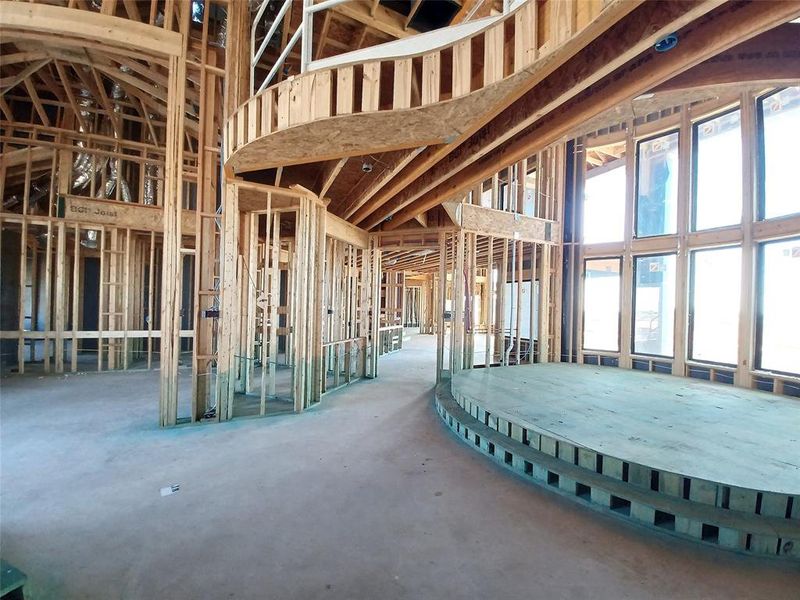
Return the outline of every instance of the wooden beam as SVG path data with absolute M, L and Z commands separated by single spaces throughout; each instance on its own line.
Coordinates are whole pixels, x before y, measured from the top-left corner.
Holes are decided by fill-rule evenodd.
M 653 88 L 651 92 L 657 94 L 670 91 L 733 85 L 761 82 L 767 87 L 780 83 L 800 80 L 800 52 L 798 52 L 798 40 L 800 36 L 800 24 L 786 23 L 737 45 L 713 57 Z
M 15 117 L 10 107 L 3 96 L 0 94 L 0 111 L 2 111 L 8 121 L 13 122 L 15 121 Z
M 324 48 L 326 44 L 326 39 L 330 24 L 331 16 L 331 12 L 326 11 L 324 15 L 323 23 L 322 28 L 320 32 L 318 44 L 316 50 L 314 54 L 314 60 L 319 60 L 322 56 Z M 313 14 L 308 17 L 313 19 Z
M 29 63 L 41 60 L 48 57 L 48 52 L 45 50 L 40 49 L 36 50 L 27 50 L 11 54 L 7 54 L 0 56 L 0 67 L 6 67 L 14 64 L 23 63 Z M 15 44 L 20 50 L 24 49 Z
M 412 21 L 418 10 L 421 4 L 422 0 L 413 0 L 412 4 L 410 8 L 409 13 L 405 20 L 404 29 L 407 30 L 411 21 Z
M 340 215 L 345 219 L 349 219 L 360 209 L 394 177 L 425 149 L 425 147 L 421 147 L 410 151 L 382 174 L 378 178 L 367 190 L 364 194 L 359 197 L 352 200 Z
M 114 110 L 108 97 L 104 83 L 96 68 L 92 67 L 91 70 L 96 86 L 95 90 L 102 105 L 107 112 L 107 116 L 113 127 L 116 138 L 121 138 L 121 125 L 119 116 Z
M 142 17 L 136 0 L 123 0 L 124 5 L 130 19 L 138 22 L 142 22 Z
M 181 54 L 183 46 L 181 34 L 164 30 L 130 20 L 88 11 L 40 4 L 14 2 L 6 0 L 0 0 L 0 27 L 8 36 L 13 32 L 43 34 L 56 37 L 64 43 L 85 45 L 88 40 L 123 50 L 132 50 L 165 56 L 176 56 Z
M 375 6 L 374 15 L 371 10 L 371 3 L 365 0 L 353 0 L 353 1 L 336 5 L 331 10 L 395 38 L 403 38 L 418 32 L 410 28 L 406 29 L 404 25 L 404 17 L 399 13 L 394 12 L 379 4 Z
M 492 0 L 463 0 L 461 7 L 452 20 L 450 24 L 453 25 L 485 17 L 491 15 L 493 2 Z
M 560 239 L 560 224 L 555 221 L 522 215 L 500 210 L 483 207 L 478 205 L 455 202 L 444 202 L 443 206 L 457 226 L 460 226 L 463 230 L 505 239 L 546 244 L 557 244 Z
M 109 15 L 113 16 L 116 10 L 117 0 L 102 0 L 101 9 L 101 14 Z
M 322 171 L 319 176 L 316 188 L 320 190 L 317 196 L 321 198 L 324 197 L 348 160 L 348 156 L 337 161 L 329 161 L 326 166 Z
M 39 97 L 34 87 L 29 78 L 25 78 L 24 83 L 26 88 L 37 113 L 43 125 L 47 127 L 50 127 L 50 122 Z
M 52 58 L 45 58 L 29 65 L 24 69 L 15 75 L 0 79 L 0 95 L 4 95 L 19 84 L 25 81 L 34 73 L 51 62 Z
M 89 223 L 119 228 L 128 228 L 139 231 L 145 231 L 164 232 L 164 216 L 162 207 L 109 200 L 100 200 L 71 195 L 66 195 L 64 218 L 72 222 Z M 195 230 L 193 211 L 183 210 L 182 215 L 181 231 L 188 235 L 193 235 Z
M 355 226 L 331 213 L 326 213 L 326 232 L 328 236 L 352 245 L 358 248 L 365 249 L 369 248 L 369 236 L 368 232 Z
M 58 74 L 61 81 L 71 107 L 78 123 L 82 130 L 87 131 L 88 129 L 82 114 L 78 106 L 72 90 L 72 84 L 71 80 L 67 75 L 63 67 L 60 62 L 56 60 L 54 63 Z

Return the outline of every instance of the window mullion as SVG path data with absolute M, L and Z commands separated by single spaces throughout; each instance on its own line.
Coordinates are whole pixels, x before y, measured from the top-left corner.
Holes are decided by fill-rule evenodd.
M 636 186 L 635 178 L 637 173 L 635 131 L 633 120 L 627 123 L 626 148 L 626 186 L 625 209 L 624 249 L 622 258 L 620 320 L 619 366 L 623 368 L 632 368 L 631 352 L 633 341 L 632 331 L 633 299 L 633 275 L 632 242 L 634 233 L 635 203 L 634 199 Z
M 693 161 L 692 150 L 693 146 L 690 107 L 686 104 L 682 110 L 679 142 L 678 205 L 677 227 L 678 233 L 678 244 L 676 260 L 676 287 L 673 360 L 672 373 L 677 376 L 686 376 L 686 361 L 688 350 L 688 325 L 689 263 L 688 238 L 691 222 L 691 193 L 693 176 L 691 172 Z
M 753 358 L 755 354 L 754 341 L 754 314 L 756 289 L 755 280 L 755 249 L 753 239 L 753 231 L 756 212 L 755 208 L 756 198 L 756 183 L 757 129 L 754 97 L 748 92 L 744 92 L 741 97 L 740 106 L 741 111 L 742 159 L 742 262 L 739 329 L 738 334 L 738 357 L 734 383 L 743 387 L 752 387 L 752 378 Z

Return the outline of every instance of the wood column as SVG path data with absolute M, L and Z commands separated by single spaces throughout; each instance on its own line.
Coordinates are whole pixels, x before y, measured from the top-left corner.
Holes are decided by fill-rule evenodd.
M 169 61 L 164 194 L 164 226 L 162 272 L 160 379 L 160 426 L 176 425 L 177 420 L 178 388 L 178 360 L 180 352 L 181 262 L 180 248 L 181 242 L 181 212 L 182 208 L 184 117 L 186 74 L 186 58 L 185 49 L 181 56 L 171 56 Z

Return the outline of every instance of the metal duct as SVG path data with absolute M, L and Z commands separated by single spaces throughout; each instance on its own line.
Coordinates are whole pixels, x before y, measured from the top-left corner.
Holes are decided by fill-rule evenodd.
M 119 159 L 107 159 L 110 173 L 110 176 L 105 185 L 105 189 L 98 193 L 96 197 L 109 199 L 116 196 L 116 185 L 120 184 L 120 197 L 122 201 L 130 203 L 132 201 L 129 187 L 126 181 L 118 172 Z
M 144 165 L 145 171 L 144 186 L 142 203 L 146 205 L 155 205 L 157 176 L 157 165 L 149 163 Z
M 96 177 L 97 173 L 104 167 L 104 162 L 96 163 L 93 169 L 92 158 L 88 153 L 77 153 L 74 160 L 72 169 L 73 173 L 73 190 L 81 190 L 88 186 L 92 180 Z
M 109 166 L 110 176 L 106 182 L 105 188 L 98 191 L 96 198 L 115 198 L 117 182 L 119 183 L 121 201 L 132 203 L 132 195 L 128 183 L 118 172 L 119 159 L 102 158 L 93 161 L 91 154 L 79 151 L 86 145 L 78 140 L 72 166 L 72 192 L 85 190 L 103 169 Z M 89 89 L 83 88 L 79 90 L 77 103 L 81 114 L 87 127 L 80 130 L 84 133 L 94 133 L 95 116 L 87 109 L 95 106 L 95 101 Z M 157 166 L 152 164 L 145 164 L 146 174 L 142 203 L 150 205 L 155 205 Z M 51 181 L 49 174 L 32 181 L 29 196 L 29 204 L 33 206 L 42 199 L 49 195 Z M 119 102 L 126 97 L 126 93 L 119 83 L 112 80 L 111 97 L 114 101 L 114 112 L 119 113 L 123 110 Z M 22 202 L 22 198 L 16 194 L 3 203 L 3 207 L 10 207 Z M 101 4 L 99 0 L 91 0 L 92 7 L 99 9 Z M 130 73 L 129 67 L 121 66 L 119 70 Z M 161 23 L 163 23 L 163 14 L 160 14 Z
M 217 20 L 217 30 L 215 40 L 209 40 L 209 44 L 225 49 L 227 37 L 227 12 L 226 8 L 218 7 L 217 14 L 223 17 Z
M 89 229 L 90 230 L 84 230 L 82 235 L 83 239 L 80 242 L 82 246 L 93 249 L 98 247 L 97 240 L 98 242 L 98 231 Z

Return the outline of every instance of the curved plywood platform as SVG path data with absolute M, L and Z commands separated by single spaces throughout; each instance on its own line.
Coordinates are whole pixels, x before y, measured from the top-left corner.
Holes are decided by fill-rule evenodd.
M 671 534 L 741 552 L 800 560 L 800 438 L 797 434 L 800 417 L 800 402 L 767 394 L 686 379 L 618 369 L 554 364 L 467 371 L 457 374 L 451 383 L 452 394 L 444 385 L 437 389 L 436 411 L 460 438 L 508 468 L 537 483 L 598 509 Z
M 259 93 L 241 106 L 226 124 L 225 162 L 236 173 L 280 166 L 451 142 L 487 121 L 542 79 L 594 37 L 635 8 L 639 2 L 616 0 L 601 5 L 572 0 L 565 2 L 527 2 L 500 19 L 488 19 L 484 27 L 465 29 L 465 37 L 439 45 L 424 44 L 417 52 L 408 53 L 408 44 L 397 47 L 406 53 L 399 55 L 353 53 L 353 62 L 338 62 L 288 79 Z M 572 23 L 570 36 L 561 35 L 555 25 L 562 22 Z

